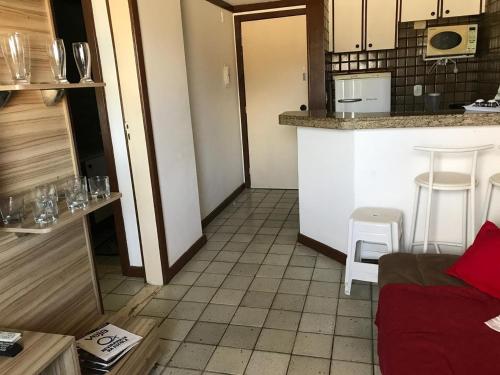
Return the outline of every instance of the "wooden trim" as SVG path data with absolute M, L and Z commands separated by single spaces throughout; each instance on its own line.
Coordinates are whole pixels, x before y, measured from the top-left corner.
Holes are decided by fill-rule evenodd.
M 140 95 L 144 121 L 144 127 L 146 139 L 146 144 L 152 189 L 155 216 L 160 254 L 160 258 L 163 277 L 165 284 L 168 280 L 169 266 L 165 228 L 161 195 L 156 156 L 150 107 L 143 48 L 137 0 L 128 0 L 136 61 Z
M 223 0 L 205 0 L 212 4 L 229 11 L 232 12 L 234 11 L 234 6 L 230 4 Z
M 243 191 L 245 190 L 245 184 L 242 184 L 211 212 L 202 220 L 202 227 L 204 228 L 218 216 L 226 207 L 230 205 L 233 200 Z
M 298 6 L 306 6 L 306 0 L 279 0 L 277 1 L 271 1 L 263 3 L 246 4 L 242 5 L 237 5 L 233 6 L 233 12 L 236 13 L 261 10 L 266 10 L 278 8 Z
M 203 234 L 176 262 L 171 266 L 168 272 L 168 276 L 164 283 L 168 283 L 196 254 L 207 242 L 207 238 L 205 234 Z
M 321 253 L 326 256 L 335 260 L 345 265 L 346 261 L 347 255 L 338 250 L 331 247 L 313 239 L 304 235 L 299 233 L 297 238 L 298 242 L 312 249 Z
M 125 271 L 125 275 L 129 277 L 133 277 L 144 278 L 145 276 L 145 272 L 144 267 L 132 266 L 128 266 L 128 267 Z
M 324 3 L 323 0 L 308 0 L 306 9 L 307 27 L 308 70 L 309 80 L 308 90 L 309 102 L 309 111 L 326 111 L 326 74 L 325 51 Z
M 251 186 L 250 163 L 248 133 L 248 124 L 246 110 L 246 93 L 245 84 L 244 63 L 241 26 L 242 22 L 254 21 L 257 20 L 295 16 L 303 15 L 307 14 L 305 8 L 301 9 L 286 10 L 274 12 L 267 12 L 236 16 L 234 18 L 235 37 L 236 49 L 236 56 L 238 80 L 238 86 L 240 103 L 241 132 L 243 153 L 244 165 L 245 187 L 250 188 Z M 323 70 L 325 65 L 323 62 Z

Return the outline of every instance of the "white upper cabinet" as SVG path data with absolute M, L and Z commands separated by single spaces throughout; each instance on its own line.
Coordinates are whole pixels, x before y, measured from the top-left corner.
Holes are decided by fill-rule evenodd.
M 406 22 L 436 19 L 438 18 L 438 0 L 401 0 L 401 22 Z
M 333 49 L 335 53 L 372 50 L 393 49 L 396 47 L 397 24 L 397 0 L 333 0 L 333 32 L 334 38 Z
M 443 0 L 442 17 L 448 18 L 449 17 L 457 17 L 462 16 L 477 15 L 482 12 L 482 0 Z
M 445 18 L 474 15 L 484 12 L 484 6 L 485 0 L 401 0 L 401 16 L 400 21 L 405 22 L 438 19 L 437 18 L 441 17 Z
M 334 50 L 336 52 L 344 52 L 361 51 L 363 46 L 363 0 L 333 0 L 333 16 Z
M 393 49 L 396 47 L 397 25 L 396 18 L 397 4 L 397 0 L 367 0 L 366 29 L 366 38 L 365 47 L 367 51 L 374 50 Z

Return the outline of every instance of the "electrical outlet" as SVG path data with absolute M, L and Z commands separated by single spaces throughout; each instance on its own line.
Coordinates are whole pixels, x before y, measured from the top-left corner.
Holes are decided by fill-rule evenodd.
M 423 89 L 422 85 L 414 85 L 414 96 L 417 97 L 422 96 L 423 94 Z

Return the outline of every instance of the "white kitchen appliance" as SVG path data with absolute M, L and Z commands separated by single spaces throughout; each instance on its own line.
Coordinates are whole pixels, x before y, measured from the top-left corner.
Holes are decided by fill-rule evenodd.
M 425 56 L 425 60 L 438 59 L 445 57 L 462 58 L 473 57 L 476 53 L 478 37 L 478 24 L 468 24 L 466 25 L 455 25 L 435 27 L 428 28 L 427 33 L 427 46 Z
M 341 75 L 334 77 L 335 83 L 335 112 L 356 112 L 360 113 L 383 112 L 391 112 L 391 72 L 387 73 L 371 73 L 363 74 Z

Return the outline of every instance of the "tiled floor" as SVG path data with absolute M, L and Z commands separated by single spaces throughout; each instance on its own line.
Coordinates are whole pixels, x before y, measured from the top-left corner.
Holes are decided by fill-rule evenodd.
M 342 281 L 344 266 L 296 242 L 298 230 L 298 204 L 296 191 L 258 190 L 246 190 L 205 229 L 210 241 L 143 310 L 141 314 L 159 319 L 162 353 L 162 358 L 152 374 L 185 375 L 205 374 L 294 375 L 375 375 L 380 374 L 375 353 L 376 337 L 373 321 L 378 293 L 376 287 L 369 284 L 354 284 L 350 298 L 344 295 Z M 124 280 L 114 285 L 115 281 L 105 281 L 111 292 L 104 298 L 106 309 L 113 309 L 123 302 L 125 292 L 133 293 L 140 286 L 135 280 Z

